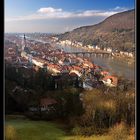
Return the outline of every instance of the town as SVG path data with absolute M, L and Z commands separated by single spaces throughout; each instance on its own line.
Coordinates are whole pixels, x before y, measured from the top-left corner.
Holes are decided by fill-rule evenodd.
M 23 121 L 27 124 L 35 126 L 41 122 L 46 126 L 47 126 L 51 123 L 64 125 L 68 132 L 66 133 L 74 135 L 74 140 L 77 135 L 83 136 L 100 135 L 104 134 L 104 129 L 109 130 L 114 125 L 124 119 L 128 126 L 133 128 L 134 118 L 134 100 L 135 96 L 134 89 L 134 83 L 125 79 L 121 79 L 116 75 L 112 75 L 109 71 L 81 56 L 68 53 L 61 49 L 57 48 L 57 44 L 52 37 L 48 36 L 44 41 L 35 38 L 33 39 L 25 35 L 9 34 L 5 36 L 5 66 L 6 80 L 5 85 L 6 108 L 7 120 L 10 121 L 15 117 L 14 122 L 17 118 L 18 126 Z M 7 135 L 11 137 L 10 129 L 8 124 L 6 130 Z M 117 131 L 115 128 L 112 133 Z M 111 137 L 115 137 L 111 135 L 107 134 Z M 121 109 L 123 105 L 124 109 Z M 77 133 L 77 127 L 79 130 Z M 15 140 L 15 134 L 13 139 Z M 28 131 L 32 131 L 32 129 Z
M 136 1 L 132 0 L 103 1 L 89 0 L 84 1 L 78 0 L 13 0 L 5 0 L 4 9 L 4 46 L 3 57 L 4 64 L 3 75 L 4 81 L 3 88 L 4 88 L 3 99 L 4 106 L 3 111 L 3 119 L 4 139 L 7 140 L 134 140 L 136 132 L 136 91 L 136 74 L 135 70 L 136 62 L 136 24 L 135 20 L 136 16 L 136 10 L 135 6 Z
M 9 47 L 6 43 L 5 47 L 6 49 L 5 54 L 5 58 L 6 62 L 10 62 L 14 65 L 19 67 L 19 65 L 25 68 L 33 68 L 37 71 L 39 68 L 44 69 L 49 72 L 53 75 L 58 75 L 69 74 L 70 76 L 74 76 L 74 75 L 79 78 L 78 79 L 82 80 L 82 84 L 83 88 L 87 89 L 91 89 L 101 83 L 105 84 L 106 86 L 115 87 L 117 86 L 118 80 L 117 76 L 111 75 L 110 72 L 105 70 L 101 67 L 95 64 L 94 64 L 85 58 L 64 52 L 62 49 L 59 49 L 55 47 L 49 43 L 44 43 L 37 41 L 32 40 L 25 36 L 19 36 L 7 35 L 6 38 L 9 42 L 13 42 L 13 46 L 9 45 Z M 57 38 L 53 37 L 51 39 L 53 45 L 56 42 Z M 60 43 L 63 45 L 63 42 L 58 42 L 55 44 Z M 95 48 L 99 50 L 98 46 Z M 110 49 L 106 51 L 111 51 L 111 49 Z M 57 86 L 57 82 L 55 86 L 56 88 Z M 65 41 L 69 43 L 71 42 L 67 41 Z

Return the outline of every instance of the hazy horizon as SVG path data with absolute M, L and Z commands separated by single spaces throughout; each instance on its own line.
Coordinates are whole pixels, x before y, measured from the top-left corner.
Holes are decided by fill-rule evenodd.
M 135 1 L 133 0 L 126 0 L 120 1 L 122 0 L 114 1 L 109 0 L 107 1 L 103 0 L 102 3 L 97 0 L 91 1 L 92 0 L 87 0 L 86 2 L 83 0 L 78 0 L 76 1 L 72 0 L 69 2 L 65 0 L 60 0 L 62 1 L 56 0 L 35 0 L 37 1 L 31 0 L 30 1 L 24 0 L 19 0 L 21 1 L 13 0 L 6 0 L 5 3 L 5 33 L 11 33 L 15 32 L 19 33 L 23 32 L 30 33 L 34 32 L 47 33 L 53 33 L 57 34 L 66 32 L 82 26 L 87 26 L 96 24 L 102 21 L 108 17 L 117 13 L 125 11 L 132 9 L 134 9 L 135 5 Z

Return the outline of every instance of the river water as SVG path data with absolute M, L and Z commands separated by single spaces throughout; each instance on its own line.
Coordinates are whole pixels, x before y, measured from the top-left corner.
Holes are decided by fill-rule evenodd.
M 116 75 L 125 77 L 126 79 L 133 80 L 134 82 L 135 78 L 135 66 L 134 64 L 130 64 L 127 62 L 119 60 L 115 58 L 106 56 L 105 58 L 105 56 L 101 56 L 93 54 L 93 55 L 90 56 L 86 55 L 85 57 L 89 59 L 89 60 L 102 67 L 106 70 L 108 70 L 111 74 L 115 74 Z M 79 52 L 86 51 L 88 51 L 82 48 L 72 47 L 67 45 L 67 46 L 58 45 L 57 43 L 56 48 L 62 49 L 67 52 L 76 52 L 81 51 Z

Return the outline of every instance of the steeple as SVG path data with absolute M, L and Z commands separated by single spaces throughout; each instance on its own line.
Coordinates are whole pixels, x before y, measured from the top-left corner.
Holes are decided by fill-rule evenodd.
M 24 49 L 26 46 L 26 38 L 24 33 L 24 37 L 22 43 L 22 51 L 24 51 Z

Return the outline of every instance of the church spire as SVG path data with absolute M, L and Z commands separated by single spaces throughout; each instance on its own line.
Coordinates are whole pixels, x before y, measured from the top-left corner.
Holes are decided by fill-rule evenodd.
M 26 46 L 26 38 L 24 33 L 24 37 L 22 43 L 22 51 L 24 51 L 24 49 Z

